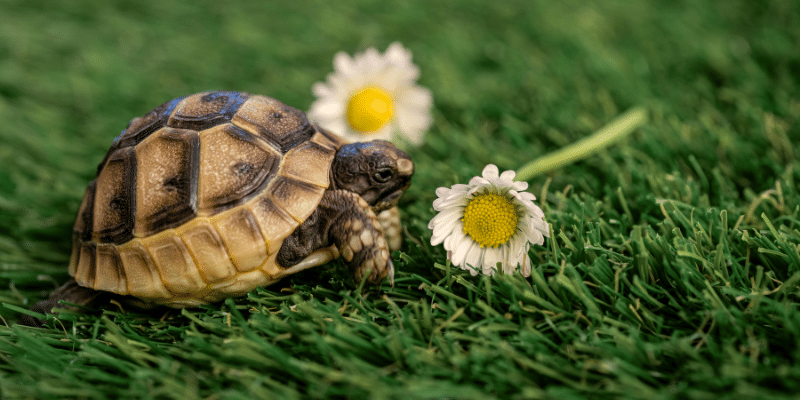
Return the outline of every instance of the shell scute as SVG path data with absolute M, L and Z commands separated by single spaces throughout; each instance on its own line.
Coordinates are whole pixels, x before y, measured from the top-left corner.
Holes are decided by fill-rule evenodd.
M 186 294 L 195 293 L 202 289 L 205 285 L 197 270 L 197 268 L 194 262 L 181 239 L 175 235 L 164 235 L 163 233 L 154 238 L 148 238 L 144 240 L 144 244 L 152 256 L 155 263 L 160 273 L 160 278 L 167 290 L 175 294 Z
M 199 219 L 196 221 L 192 221 L 181 229 L 180 235 L 197 264 L 198 270 L 203 280 L 210 284 L 216 283 L 232 277 L 236 275 L 237 271 L 219 234 L 211 223 L 205 219 Z
M 224 123 L 229 122 L 234 115 L 250 96 L 246 93 L 227 91 L 216 91 L 195 94 L 187 97 L 178 104 L 168 121 L 167 126 L 175 128 L 196 130 L 200 131 Z
M 127 288 L 126 279 L 120 256 L 115 246 L 111 244 L 98 244 L 96 248 L 96 268 L 95 273 L 94 288 L 113 292 L 121 294 L 127 294 Z
M 312 141 L 300 144 L 286 155 L 282 168 L 282 175 L 302 181 L 324 188 L 329 187 L 329 167 L 335 155 L 335 150 L 323 146 Z
M 238 271 L 245 272 L 252 270 L 261 266 L 267 258 L 267 241 L 261 234 L 257 221 L 251 211 L 246 206 L 227 212 L 214 221 L 220 235 Z
M 143 116 L 134 118 L 130 121 L 126 129 L 121 132 L 114 140 L 106 156 L 97 167 L 98 175 L 105 164 L 109 156 L 118 149 L 131 146 L 135 146 L 154 132 L 166 125 L 168 120 L 175 108 L 185 97 L 180 97 L 162 104 Z
M 97 180 L 93 180 L 88 184 L 73 227 L 73 237 L 82 241 L 88 241 L 92 239 L 93 227 L 94 201 Z
M 102 243 L 114 242 L 119 243 L 131 240 L 134 220 L 136 188 L 134 175 L 136 170 L 136 159 L 131 147 L 116 150 L 109 158 L 105 167 L 97 177 L 94 197 L 92 230 L 96 239 Z M 85 226 L 80 230 L 85 231 Z
M 233 123 L 256 134 L 282 153 L 286 153 L 297 145 L 310 139 L 316 131 L 301 111 L 270 98 L 263 96 L 252 96 L 242 105 L 232 119 Z
M 79 251 L 78 264 L 74 278 L 81 286 L 90 287 L 94 287 L 94 283 L 96 272 L 96 250 L 97 244 L 92 242 L 82 243 Z
M 170 128 L 163 128 L 136 147 L 137 158 L 139 162 L 136 178 L 136 216 L 135 237 L 144 237 L 183 224 L 196 216 L 196 189 L 198 178 L 199 148 L 199 139 L 196 131 Z
M 246 131 L 231 124 L 225 124 L 201 132 L 200 163 L 200 176 L 198 198 L 198 208 L 201 212 L 216 213 L 240 204 L 248 200 L 254 194 L 260 192 L 277 172 L 281 161 L 281 155 Z
M 324 194 L 325 188 L 288 177 L 281 176 L 276 178 L 274 184 L 270 186 L 269 192 L 276 205 L 278 206 L 298 222 L 304 221 L 316 208 Z
M 253 203 L 253 214 L 257 222 L 261 229 L 263 236 L 270 239 L 267 244 L 267 250 L 268 254 L 273 254 L 277 253 L 282 243 L 281 239 L 287 237 L 301 224 L 279 206 L 275 204 L 274 200 L 268 196 L 263 196 Z
M 159 299 L 168 298 L 172 295 L 164 286 L 156 265 L 154 261 L 144 246 L 138 238 L 118 247 L 118 250 L 122 263 L 126 280 L 127 288 L 129 293 L 138 297 L 146 299 Z

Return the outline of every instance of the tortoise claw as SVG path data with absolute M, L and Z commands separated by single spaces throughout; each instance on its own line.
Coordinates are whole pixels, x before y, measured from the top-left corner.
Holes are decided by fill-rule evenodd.
M 392 287 L 394 288 L 395 280 L 394 281 L 395 270 L 392 259 L 388 259 L 387 262 L 388 275 L 389 281 Z

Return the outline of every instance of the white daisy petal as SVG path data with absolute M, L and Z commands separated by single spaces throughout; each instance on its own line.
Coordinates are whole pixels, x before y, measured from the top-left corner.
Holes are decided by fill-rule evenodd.
M 459 209 L 459 207 L 452 207 L 441 212 L 433 219 L 440 225 L 446 226 L 447 228 L 451 228 L 453 224 L 460 220 L 462 217 L 462 210 Z
M 485 178 L 483 177 L 477 176 L 472 178 L 469 182 L 469 186 L 470 186 L 472 191 L 476 190 L 481 186 L 486 186 L 491 184 L 491 182 Z
M 324 126 L 325 125 L 329 126 L 330 131 L 339 132 L 345 131 L 344 130 L 346 126 L 346 122 L 341 120 L 342 119 L 337 119 L 335 120 L 328 120 L 324 125 L 322 121 L 319 121 L 320 124 Z
M 441 243 L 446 250 L 448 250 L 448 255 L 448 259 L 452 260 L 452 255 L 450 250 L 449 249 L 453 249 L 452 243 L 456 240 L 457 240 L 454 234 L 452 234 L 456 231 L 452 231 L 449 235 L 445 236 L 443 241 L 441 241 Z M 433 246 L 433 241 L 432 244 Z
M 403 91 L 396 96 L 397 102 L 395 106 L 396 116 L 395 121 L 396 129 L 412 143 L 418 146 L 422 141 L 422 132 L 426 132 L 433 122 L 431 114 L 425 111 L 431 107 L 432 102 L 432 98 L 427 90 L 407 90 Z
M 433 231 L 434 233 L 431 238 L 431 244 L 435 246 L 436 245 L 443 243 L 451 236 L 453 230 L 448 230 L 441 228 Z
M 463 184 L 455 184 L 450 187 L 449 190 L 453 192 L 464 193 L 465 193 L 470 189 L 469 185 Z
M 357 71 L 352 58 L 344 52 L 338 52 L 334 57 L 334 70 L 338 73 L 347 76 L 353 75 Z
M 327 100 L 321 100 L 312 104 L 311 108 L 308 114 L 310 119 L 336 118 L 342 112 L 342 106 L 340 102 L 333 101 Z
M 443 199 L 437 199 L 433 204 L 435 210 L 440 211 L 445 208 L 453 207 L 458 206 L 465 206 L 468 200 L 462 195 L 464 194 L 456 193 Z
M 455 222 L 445 216 L 442 216 L 442 214 L 439 214 L 429 222 L 429 227 L 433 232 L 434 237 L 445 235 L 452 230 L 452 224 Z
M 541 221 L 536 228 L 544 237 L 548 237 L 549 239 L 550 235 L 549 224 L 543 221 Z M 541 244 L 543 243 L 538 243 Z
M 435 232 L 432 236 L 430 241 L 431 245 L 435 246 L 440 244 L 444 242 L 448 237 L 447 233 L 450 233 L 443 230 L 441 231 L 435 231 Z M 429 229 L 433 229 L 431 225 L 429 225 Z
M 535 244 L 542 245 L 544 242 L 544 236 L 541 231 L 535 230 L 530 233 L 531 234 L 527 236 L 530 243 Z
M 536 218 L 543 218 L 544 214 L 542 210 L 538 206 L 534 204 L 532 200 L 526 199 L 520 199 L 520 200 L 527 211 L 527 213 Z
M 526 233 L 526 237 L 528 238 L 528 242 L 532 244 L 537 244 L 542 245 L 544 242 L 544 237 L 549 235 L 549 229 L 545 226 L 537 225 L 535 221 L 531 221 L 530 225 L 531 227 Z
M 512 181 L 516 174 L 515 171 L 509 170 L 507 170 L 500 174 L 499 178 L 504 181 L 508 181 L 508 182 Z M 527 183 L 523 182 L 519 182 L 517 183 L 522 183 L 526 185 L 527 187 Z
M 438 198 L 442 200 L 446 200 L 452 196 L 457 196 L 464 193 L 469 190 L 469 186 L 462 184 L 457 184 L 449 188 L 445 187 L 441 187 L 437 188 L 435 192 Z
M 463 235 L 459 236 L 454 236 L 454 239 L 450 243 L 451 247 L 450 250 L 453 251 L 453 255 L 451 261 L 454 265 L 459 266 L 463 265 L 464 258 L 471 242 L 472 242 L 468 236 Z
M 523 276 L 528 277 L 531 275 L 531 262 L 529 257 L 525 256 L 522 263 L 520 267 L 520 272 Z
M 460 267 L 462 269 L 469 271 L 472 276 L 476 276 L 478 274 L 478 270 L 477 270 L 471 265 L 465 265 Z
M 387 61 L 397 66 L 406 67 L 413 67 L 413 64 L 411 62 L 412 57 L 411 52 L 407 50 L 398 42 L 393 42 L 387 49 L 385 54 Z
M 486 179 L 491 179 L 498 178 L 499 176 L 499 171 L 497 166 L 493 164 L 489 164 L 484 167 L 484 168 L 482 172 L 482 176 Z
M 396 127 L 395 131 L 399 132 L 410 142 L 415 145 L 421 145 L 423 137 L 422 132 L 426 131 L 432 122 L 431 116 L 410 111 L 403 109 L 397 109 Z
M 332 88 L 328 85 L 323 83 L 317 82 L 312 85 L 312 92 L 317 98 L 332 96 L 333 92 Z
M 360 57 L 356 56 L 356 62 L 361 64 L 360 66 L 367 72 L 371 72 L 373 73 L 383 65 L 379 52 L 374 48 L 368 48 Z
M 421 109 L 426 109 L 432 106 L 433 98 L 430 90 L 420 87 L 406 87 L 401 90 L 398 90 L 395 96 L 397 103 L 405 109 L 417 111 Z
M 483 273 L 487 275 L 493 275 L 496 271 L 497 264 L 503 262 L 502 252 L 502 248 L 487 248 L 485 253 L 483 266 Z
M 459 214 L 454 217 L 446 216 L 442 218 L 434 220 L 430 220 L 432 225 L 429 225 L 429 229 L 433 230 L 432 240 L 436 240 L 437 244 L 443 241 L 443 238 L 450 234 L 454 230 L 460 226 Z
M 532 194 L 533 193 L 519 191 L 518 195 L 519 193 L 520 200 L 525 201 L 529 201 L 531 202 L 536 200 L 536 196 Z
M 454 251 L 457 246 L 461 241 L 466 239 L 466 235 L 462 232 L 464 231 L 459 229 L 454 229 L 449 236 L 446 237 L 443 243 L 446 250 L 450 251 Z
M 470 240 L 463 240 L 454 251 L 454 255 L 453 256 L 452 261 L 454 265 L 463 266 L 467 254 L 472 247 L 478 245 L 474 241 Z
M 474 266 L 481 266 L 483 262 L 483 256 L 484 252 L 482 248 L 478 245 L 470 247 L 465 259 L 465 263 Z
M 512 186 L 514 189 L 515 190 L 520 192 L 524 191 L 528 189 L 528 183 L 523 181 L 516 181 L 518 182 L 513 182 Z

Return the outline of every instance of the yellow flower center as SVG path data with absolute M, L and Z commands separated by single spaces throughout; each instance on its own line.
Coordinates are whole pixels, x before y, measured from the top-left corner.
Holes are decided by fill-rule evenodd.
M 494 247 L 506 243 L 516 231 L 518 218 L 515 208 L 508 196 L 489 193 L 475 195 L 467 204 L 462 221 L 464 225 L 463 229 L 465 233 L 472 237 L 482 247 Z
M 347 118 L 350 125 L 355 130 L 366 133 L 376 131 L 392 118 L 393 112 L 393 106 L 392 99 L 386 91 L 376 87 L 368 87 L 359 91 L 351 97 L 347 109 Z

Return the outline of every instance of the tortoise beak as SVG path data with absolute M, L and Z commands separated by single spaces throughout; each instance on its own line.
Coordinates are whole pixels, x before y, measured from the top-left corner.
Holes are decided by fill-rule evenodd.
M 377 212 L 379 212 L 392 207 L 395 206 L 400 198 L 404 193 L 405 188 L 397 190 L 385 197 L 379 202 L 371 207 Z

